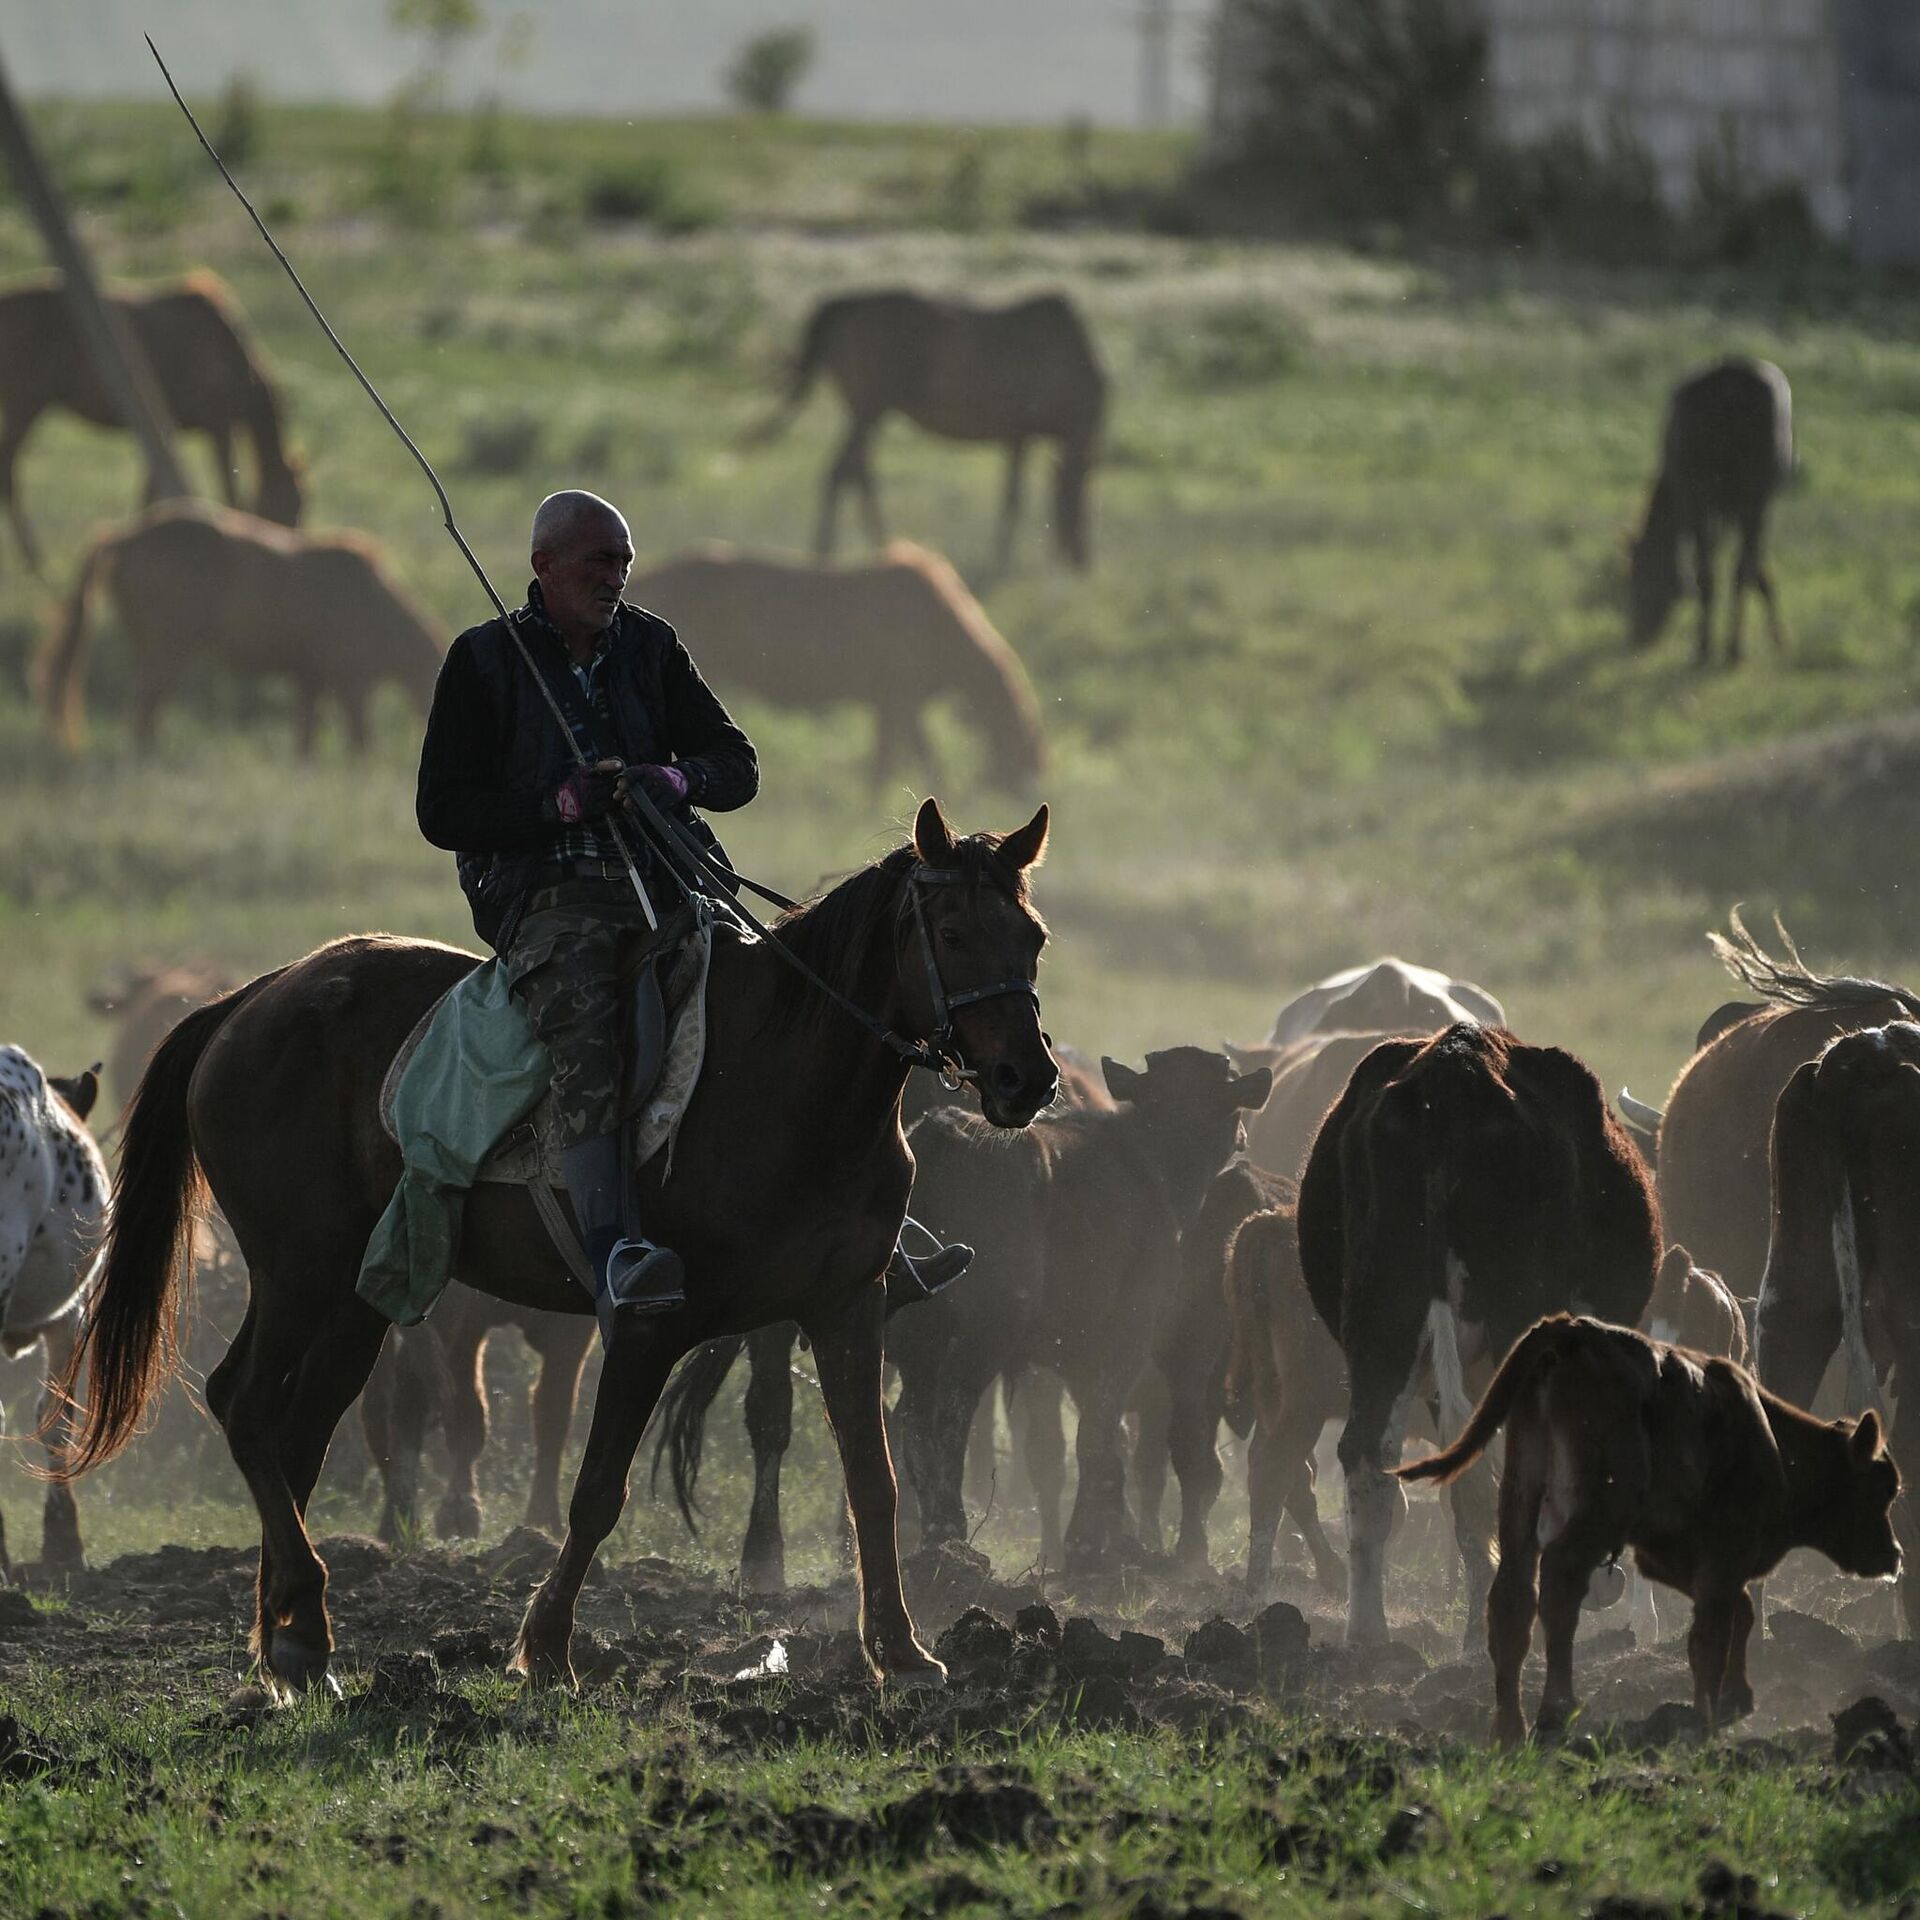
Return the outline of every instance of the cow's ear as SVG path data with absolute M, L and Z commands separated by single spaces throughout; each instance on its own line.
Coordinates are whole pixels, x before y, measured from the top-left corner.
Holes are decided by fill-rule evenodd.
M 49 1076 L 49 1084 L 80 1121 L 85 1122 L 96 1104 L 99 1092 L 100 1062 L 77 1076 Z
M 1850 1456 L 1856 1465 L 1865 1466 L 1879 1458 L 1885 1447 L 1879 1420 L 1875 1411 L 1870 1409 L 1861 1415 L 1853 1428 L 1849 1443 Z
M 1236 1072 L 1248 1070 L 1262 1061 L 1264 1049 L 1243 1047 L 1224 1039 L 1221 1044 L 1221 1050 L 1226 1056 Z
M 1109 1057 L 1103 1056 L 1101 1063 L 1104 1080 L 1109 1092 L 1117 1101 L 1128 1102 L 1137 1099 L 1145 1085 L 1147 1076 Z
M 930 796 L 922 803 L 915 821 L 913 840 L 919 859 L 926 865 L 933 867 L 950 867 L 958 864 L 958 854 L 952 830 L 937 799 Z
M 1049 830 L 1049 809 L 1043 802 L 1035 814 L 1024 826 L 1004 837 L 999 849 L 1000 857 L 1014 868 L 1023 870 L 1039 865 L 1044 858 Z
M 1230 1085 L 1235 1107 L 1245 1110 L 1256 1110 L 1264 1106 L 1271 1092 L 1273 1076 L 1270 1068 L 1262 1066 L 1235 1079 Z

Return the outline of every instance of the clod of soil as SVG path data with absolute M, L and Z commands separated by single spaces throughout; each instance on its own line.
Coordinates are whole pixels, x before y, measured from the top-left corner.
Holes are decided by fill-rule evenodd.
M 1834 1759 L 1839 1764 L 1872 1771 L 1913 1771 L 1915 1762 L 1912 1745 L 1893 1710 L 1879 1697 L 1869 1694 L 1831 1716 L 1834 1728 Z
M 1254 1640 L 1244 1630 L 1216 1615 L 1188 1635 L 1182 1652 L 1188 1665 L 1221 1670 L 1230 1677 L 1250 1683 L 1258 1667 L 1258 1655 Z
M 1254 1618 L 1250 1628 L 1263 1683 L 1270 1685 L 1284 1683 L 1297 1675 L 1306 1661 L 1311 1638 L 1308 1622 L 1299 1608 L 1285 1601 L 1275 1601 Z
M 1627 1723 L 1615 1730 L 1618 1742 L 1634 1752 L 1651 1752 L 1673 1744 L 1695 1744 L 1706 1738 L 1709 1730 L 1704 1715 L 1690 1703 L 1668 1702 L 1658 1706 L 1643 1719 Z
M 1128 1663 L 1119 1640 L 1107 1634 L 1091 1618 L 1076 1616 L 1067 1621 L 1059 1641 L 1059 1659 L 1064 1672 L 1082 1678 L 1095 1675 L 1120 1675 L 1127 1671 Z
M 44 1617 L 26 1592 L 12 1588 L 0 1589 L 0 1638 L 36 1630 L 43 1625 Z
M 983 1668 L 1002 1670 L 1013 1655 L 1015 1644 L 1014 1631 L 983 1608 L 969 1607 L 936 1641 L 935 1652 L 955 1677 L 964 1678 Z
M 1809 1660 L 1831 1662 L 1850 1660 L 1859 1653 L 1859 1642 L 1853 1634 L 1816 1616 L 1782 1606 L 1768 1608 L 1766 1643 L 1769 1650 L 1776 1649 L 1796 1662 Z
M 1075 1728 L 1103 1730 L 1138 1730 L 1141 1720 L 1124 1681 L 1116 1674 L 1094 1672 L 1071 1684 L 1066 1691 L 1063 1718 Z
M 1445 1820 L 1433 1809 L 1421 1803 L 1398 1808 L 1390 1818 L 1377 1850 L 1377 1857 L 1384 1863 L 1444 1842 L 1447 1832 Z
M 1739 1873 L 1725 1863 L 1715 1860 L 1703 1867 L 1696 1882 L 1702 1900 L 1701 1911 L 1706 1920 L 1791 1920 L 1778 1910 L 1762 1908 L 1758 1903 L 1759 1890 L 1757 1878 L 1749 1873 Z
M 59 1755 L 41 1736 L 23 1728 L 12 1714 L 0 1715 L 0 1780 L 25 1781 L 50 1771 L 59 1763 Z
M 1062 1635 L 1061 1623 L 1055 1610 L 1043 1601 L 1021 1607 L 1014 1617 L 1013 1630 L 1018 1637 L 1036 1640 L 1049 1647 L 1058 1646 Z
M 1017 1844 L 1030 1849 L 1052 1843 L 1058 1828 L 1043 1798 L 1011 1767 L 957 1765 L 942 1766 L 928 1785 L 880 1812 L 879 1825 L 894 1849 L 905 1858 L 923 1853 L 941 1838 L 961 1849 L 982 1852 Z

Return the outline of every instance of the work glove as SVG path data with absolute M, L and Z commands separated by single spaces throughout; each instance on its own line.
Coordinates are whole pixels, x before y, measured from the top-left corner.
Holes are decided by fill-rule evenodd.
M 627 778 L 630 785 L 638 785 L 658 809 L 669 810 L 685 802 L 689 791 L 688 777 L 678 767 L 656 764 L 642 764 L 627 768 Z
M 603 761 L 577 768 L 548 798 L 542 809 L 550 820 L 569 826 L 603 817 L 618 798 L 622 770 L 618 762 Z

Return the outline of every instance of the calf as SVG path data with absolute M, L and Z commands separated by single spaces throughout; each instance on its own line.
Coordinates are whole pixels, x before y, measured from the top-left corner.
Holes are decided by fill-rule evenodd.
M 1121 1417 L 1153 1351 L 1154 1335 L 1179 1294 L 1179 1235 L 1197 1217 L 1213 1177 L 1241 1146 L 1243 1113 L 1264 1101 L 1271 1083 L 1265 1070 L 1236 1077 L 1224 1056 L 1191 1046 L 1150 1054 L 1144 1074 L 1110 1060 L 1102 1065 L 1116 1108 L 1049 1114 L 1012 1141 L 955 1112 L 934 1111 L 913 1130 L 915 1214 L 946 1239 L 963 1239 L 978 1250 L 969 1278 L 890 1326 L 887 1352 L 903 1378 L 895 1420 L 928 1541 L 965 1537 L 962 1483 L 966 1436 L 980 1395 L 995 1375 L 1048 1365 L 1063 1377 L 1078 1409 L 1079 1489 L 1063 1545 L 1068 1564 L 1083 1564 L 1138 1544 L 1126 1503 Z M 1029 1465 L 1037 1483 L 1053 1484 L 1045 1461 Z M 1043 1539 L 1052 1540 L 1042 1497 Z
M 107 1217 L 109 1186 L 103 1158 L 85 1123 L 98 1094 L 97 1069 L 69 1081 L 52 1079 L 18 1046 L 0 1047 L 0 1349 L 13 1358 L 42 1343 L 47 1367 L 39 1420 L 53 1471 L 45 1497 L 42 1563 L 49 1568 L 78 1569 L 83 1559 L 73 1494 L 57 1475 L 66 1458 L 71 1409 L 61 1385 L 69 1369 Z M 0 1527 L 0 1581 L 11 1576 L 3 1531 Z
M 1815 1547 L 1844 1571 L 1868 1578 L 1894 1577 L 1902 1562 L 1888 1512 L 1901 1484 L 1873 1412 L 1855 1422 L 1824 1423 L 1763 1388 L 1742 1366 L 1668 1345 L 1627 1329 L 1560 1314 L 1541 1321 L 1514 1346 L 1453 1446 L 1396 1471 L 1400 1479 L 1451 1481 L 1467 1470 L 1505 1426 L 1508 1444 L 1500 1495 L 1500 1564 L 1487 1606 L 1487 1635 L 1495 1670 L 1494 1740 L 1508 1746 L 1525 1738 L 1519 1687 L 1537 1609 L 1546 1631 L 1546 1676 L 1535 1733 L 1563 1728 L 1574 1707 L 1572 1649 L 1581 1601 L 1593 1572 L 1631 1545 L 1641 1574 L 1687 1593 L 1695 1603 L 1688 1648 L 1697 1706 L 1713 1725 L 1752 1710 L 1744 1657 L 1755 1611 L 1744 1589 L 1796 1546 Z
M 1343 1580 L 1343 1563 L 1328 1541 L 1318 1517 L 1313 1454 L 1326 1422 L 1341 1415 L 1347 1404 L 1344 1361 L 1336 1341 L 1315 1312 L 1300 1267 L 1294 1204 L 1283 1203 L 1244 1220 L 1231 1242 L 1223 1289 L 1231 1327 L 1226 1393 L 1229 1404 L 1254 1413 L 1256 1423 L 1248 1454 L 1249 1533 L 1245 1577 L 1250 1591 L 1262 1594 L 1270 1582 L 1276 1529 L 1283 1509 L 1305 1540 L 1321 1587 L 1336 1589 Z
M 1791 1076 L 1776 1106 L 1771 1139 L 1772 1232 L 1756 1317 L 1757 1372 L 1765 1386 L 1797 1402 L 1810 1402 L 1835 1351 L 1843 1354 L 1847 1411 L 1879 1401 L 1890 1372 L 1898 1379 L 1903 1405 L 1920 1373 L 1920 1198 L 1913 1173 L 1920 1160 L 1920 1024 L 1904 1020 L 1837 1038 Z M 1909 1636 L 1920 1634 L 1920 1575 L 1911 1552 L 1900 1598 Z M 1910 1550 L 1920 1546 L 1913 1503 L 1903 1499 L 1895 1517 L 1903 1541 Z
M 1570 1305 L 1631 1326 L 1646 1308 L 1662 1243 L 1649 1178 L 1588 1067 L 1568 1053 L 1522 1044 L 1507 1030 L 1460 1023 L 1427 1041 L 1386 1040 L 1364 1059 L 1316 1137 L 1301 1185 L 1298 1220 L 1303 1274 L 1316 1309 L 1344 1352 L 1352 1399 L 1338 1449 L 1347 1480 L 1350 1642 L 1385 1640 L 1384 1551 L 1401 1496 L 1384 1471 L 1396 1461 L 1423 1349 L 1436 1370 L 1444 1432 L 1456 1430 L 1467 1411 L 1463 1368 L 1500 1353 L 1541 1315 Z M 1455 1492 L 1454 1527 L 1466 1569 L 1470 1624 L 1490 1583 L 1491 1490 L 1484 1474 Z
M 1731 357 L 1684 380 L 1671 395 L 1664 432 L 1662 458 L 1642 527 L 1630 550 L 1630 642 L 1636 649 L 1656 640 L 1682 590 L 1682 542 L 1692 544 L 1699 615 L 1695 664 L 1710 664 L 1716 551 L 1722 532 L 1731 523 L 1740 540 L 1727 642 L 1728 663 L 1741 659 L 1744 594 L 1750 588 L 1762 598 L 1776 652 L 1786 645 L 1774 590 L 1763 556 L 1766 518 L 1773 495 L 1793 470 L 1793 445 L 1790 386 L 1778 367 L 1763 361 Z

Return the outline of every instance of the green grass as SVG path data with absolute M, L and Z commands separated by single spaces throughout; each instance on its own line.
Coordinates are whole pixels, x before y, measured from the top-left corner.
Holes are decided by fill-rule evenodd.
M 1032 226 L 1033 204 L 1170 181 L 1178 143 L 1097 134 L 1084 160 L 1053 135 L 712 120 L 628 127 L 501 122 L 494 171 L 475 170 L 458 120 L 397 134 L 381 115 L 273 109 L 248 176 L 323 305 L 454 487 L 464 528 L 511 599 L 534 500 L 576 480 L 623 504 L 644 560 L 700 540 L 801 546 L 838 421 L 824 396 L 776 446 L 746 452 L 811 301 L 846 285 L 901 282 L 992 296 L 1064 284 L 1087 311 L 1114 381 L 1091 576 L 1057 568 L 1035 525 L 987 608 L 1032 669 L 1054 746 L 1055 843 L 1039 894 L 1057 934 L 1043 980 L 1051 1029 L 1095 1052 L 1262 1034 L 1277 1004 L 1319 973 L 1384 950 L 1447 964 L 1501 993 L 1525 1036 L 1574 1046 L 1613 1084 L 1657 1096 L 1726 986 L 1700 938 L 1735 899 L 1782 906 L 1814 959 L 1920 977 L 1903 833 L 1874 831 L 1905 752 L 1867 750 L 1913 706 L 1920 448 L 1920 303 L 1905 289 L 1849 279 L 1681 279 Z M 909 1793 L 947 1753 L 806 1747 L 770 1760 L 697 1750 L 722 1809 L 653 1874 L 688 1911 L 931 1910 L 943 1875 L 962 1872 L 1011 1910 L 1178 1911 L 1197 1898 L 1260 1911 L 1582 1912 L 1609 1891 L 1682 1902 L 1709 1858 L 1758 1876 L 1761 1905 L 1824 1913 L 1882 1906 L 1915 1880 L 1912 1793 L 1856 1806 L 1811 1764 L 1747 1764 L 1736 1747 L 1654 1763 L 1416 1753 L 1386 1796 L 1268 1769 L 1298 1731 L 1266 1719 L 1235 1741 L 1047 1734 L 1018 1756 L 1063 1825 L 1054 1848 L 859 1862 L 793 1879 L 772 1866 L 781 1811 L 810 1800 L 859 1816 Z M 230 1675 L 161 1665 L 110 1699 L 46 1670 L 0 1695 L 68 1764 L 0 1791 L 0 1912 L 622 1913 L 641 1902 L 632 1836 L 649 1831 L 650 1777 L 696 1750 L 677 1701 L 513 1702 L 489 1682 L 466 1690 L 499 1727 L 449 1748 L 419 1717 L 301 1712 L 231 1729 L 213 1711 Z M 311 767 L 292 760 L 288 702 L 207 683 L 138 758 L 116 697 L 120 642 L 103 633 L 92 660 L 95 730 L 83 757 L 57 754 L 25 699 L 25 662 L 90 533 L 131 509 L 141 478 L 121 442 L 59 419 L 37 429 L 21 477 L 52 562 L 38 584 L 0 547 L 0 1035 L 65 1068 L 106 1051 L 84 990 L 129 960 L 205 953 L 244 973 L 356 928 L 466 935 L 450 865 L 412 826 L 415 718 L 390 698 L 365 765 L 329 733 Z M 485 610 L 422 485 L 167 111 L 150 107 L 35 110 L 107 271 L 138 280 L 208 263 L 233 282 L 288 393 L 320 524 L 372 527 L 450 634 Z M 1681 635 L 1636 659 L 1621 644 L 1618 536 L 1638 510 L 1670 381 L 1735 346 L 1776 356 L 1794 379 L 1805 478 L 1778 506 L 1774 552 L 1794 653 L 1697 676 Z M 736 858 L 788 890 L 875 855 L 914 804 L 907 786 L 868 795 L 864 722 L 742 708 L 765 765 L 764 799 L 722 826 Z M 894 426 L 878 451 L 890 522 L 980 574 L 989 548 L 998 462 Z M 252 1528 L 221 1463 L 185 1490 L 135 1453 L 81 1493 L 96 1558 L 174 1540 L 242 1541 Z M 699 1548 L 640 1498 L 614 1545 L 724 1567 L 745 1505 L 731 1403 L 717 1413 L 712 1524 Z M 804 1404 L 796 1423 L 796 1572 L 831 1572 L 835 1526 L 829 1445 Z M 944 793 L 964 824 L 1011 825 L 1027 801 L 984 790 L 964 723 L 940 714 Z M 677 231 L 587 218 L 588 189 L 606 177 L 670 192 Z M 1382 1864 L 1373 1851 L 1393 1812 L 1434 1807 L 1445 1839 Z M 366 1527 L 368 1493 L 342 1465 L 315 1508 L 325 1528 Z M 1327 1835 L 1326 1865 L 1273 1865 L 1275 1822 Z M 30 229 L 0 205 L 0 277 L 39 265 Z M 30 1540 L 33 1487 L 9 1469 L 0 1496 Z M 1007 1569 L 1031 1544 L 997 1521 L 984 1538 Z M 507 1469 L 489 1492 L 496 1534 L 522 1493 Z M 471 1839 L 483 1818 L 513 1829 L 506 1846 Z
M 1677 1901 L 1751 1874 L 1759 1907 L 1819 1916 L 1886 1906 L 1916 1875 L 1914 1787 L 1859 1795 L 1817 1763 L 1753 1760 L 1726 1748 L 1654 1761 L 1529 1754 L 1513 1759 L 1387 1737 L 1337 1741 L 1268 1711 L 1222 1739 L 1078 1734 L 1037 1727 L 965 1737 L 938 1761 L 962 1772 L 933 1778 L 929 1755 L 889 1750 L 879 1707 L 871 1746 L 802 1743 L 780 1753 L 744 1755 L 700 1736 L 691 1707 L 710 1687 L 643 1701 L 614 1687 L 584 1704 L 517 1694 L 498 1680 L 458 1682 L 418 1711 L 311 1707 L 237 1725 L 208 1706 L 203 1684 L 158 1666 L 139 1678 L 139 1702 L 74 1700 L 69 1676 L 34 1669 L 7 1704 L 57 1757 L 53 1771 L 6 1785 L 0 1899 L 8 1912 L 431 1915 L 501 1909 L 539 1915 L 622 1915 L 658 1908 L 773 1916 L 820 1908 L 851 1912 L 1182 1913 L 1191 1904 L 1270 1914 L 1584 1913 L 1608 1896 Z M 899 1809 L 931 1781 L 1016 1792 L 1036 1818 L 980 1845 L 902 1821 Z

